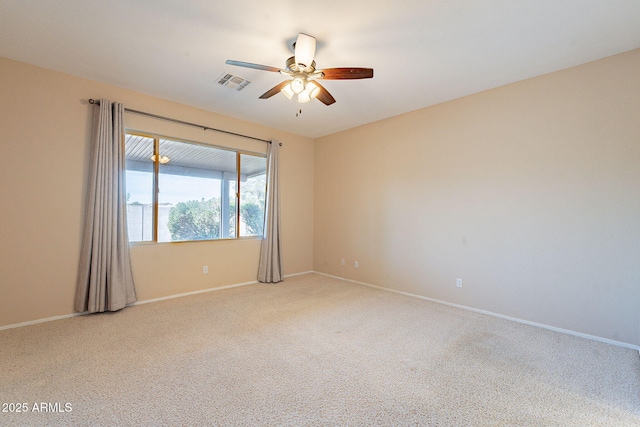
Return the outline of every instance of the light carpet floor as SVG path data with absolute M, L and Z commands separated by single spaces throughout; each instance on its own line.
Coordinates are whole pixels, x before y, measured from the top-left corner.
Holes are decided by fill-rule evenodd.
M 0 402 L 9 410 L 8 403 L 27 403 L 27 413 L 0 412 L 0 425 L 214 426 L 640 426 L 640 361 L 639 352 L 412 298 L 314 274 L 291 277 L 277 285 L 257 284 L 125 308 L 122 312 L 77 317 L 0 332 Z M 48 411 L 33 411 L 33 406 L 44 402 Z

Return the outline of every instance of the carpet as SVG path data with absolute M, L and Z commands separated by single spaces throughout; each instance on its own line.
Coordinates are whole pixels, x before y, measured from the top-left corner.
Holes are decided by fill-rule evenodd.
M 640 426 L 640 360 L 637 351 L 543 329 L 315 274 L 290 277 L 278 285 L 255 284 L 129 307 L 119 312 L 82 316 L 0 331 L 0 424 L 23 426 L 61 425 L 148 426 L 534 426 Z

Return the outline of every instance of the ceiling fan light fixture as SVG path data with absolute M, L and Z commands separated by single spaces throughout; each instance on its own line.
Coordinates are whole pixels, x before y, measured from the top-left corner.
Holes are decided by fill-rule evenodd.
M 281 89 L 281 91 L 289 100 L 293 98 L 294 92 L 291 86 L 291 83 L 289 83 Z
M 298 94 L 298 102 L 301 103 L 305 103 L 310 101 L 311 99 L 308 92 L 306 91 L 302 91 L 302 92 Z
M 310 80 L 306 85 L 305 90 L 306 93 L 308 93 L 309 98 L 312 99 L 316 98 L 320 91 L 320 89 L 317 84 L 311 81 Z
M 170 160 L 171 159 L 167 156 L 159 156 L 159 160 L 158 157 L 158 156 L 154 154 L 149 158 L 155 163 L 157 158 L 160 164 L 167 164 Z
M 373 68 L 347 67 L 317 69 L 314 59 L 316 47 L 316 38 L 300 32 L 293 46 L 294 54 L 286 60 L 285 69 L 269 66 L 232 60 L 227 60 L 226 64 L 253 69 L 278 73 L 289 77 L 289 79 L 282 81 L 261 95 L 258 99 L 267 99 L 281 92 L 290 100 L 296 95 L 297 101 L 303 103 L 315 98 L 328 107 L 337 101 L 316 79 L 342 80 L 368 79 L 373 77 Z
M 294 94 L 299 94 L 304 91 L 305 87 L 305 80 L 303 77 L 297 76 L 291 81 L 290 85 L 292 90 Z

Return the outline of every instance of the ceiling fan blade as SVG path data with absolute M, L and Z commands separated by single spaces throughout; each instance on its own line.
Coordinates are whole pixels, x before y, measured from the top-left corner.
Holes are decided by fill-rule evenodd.
M 317 85 L 320 90 L 316 98 L 317 99 L 326 105 L 330 105 L 336 102 L 336 101 L 332 95 L 320 84 L 316 81 L 313 81 L 314 84 Z
M 225 63 L 229 65 L 239 66 L 242 67 L 256 69 L 266 71 L 275 72 L 279 72 L 282 70 L 279 68 L 251 63 L 239 61 L 231 60 L 227 60 Z
M 287 80 L 280 83 L 269 90 L 259 97 L 261 99 L 266 99 L 280 92 L 286 85 L 290 83 L 290 80 Z
M 294 52 L 295 50 L 295 62 L 303 69 L 307 67 L 311 66 L 315 55 L 316 45 L 316 39 L 313 37 L 303 33 L 300 33 L 295 43 Z
M 355 79 L 364 79 L 373 77 L 373 68 L 353 68 L 345 67 L 343 68 L 331 68 L 320 70 L 324 76 L 322 78 L 330 80 Z

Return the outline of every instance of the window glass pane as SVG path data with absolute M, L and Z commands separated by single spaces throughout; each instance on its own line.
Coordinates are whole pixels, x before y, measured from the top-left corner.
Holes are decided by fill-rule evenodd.
M 263 232 L 266 182 L 266 157 L 245 154 L 240 154 L 241 172 L 240 193 L 240 236 L 262 236 Z
M 193 143 L 127 134 L 125 142 L 126 154 L 127 205 L 128 213 L 129 242 L 154 241 L 154 232 L 158 242 L 222 239 L 262 235 L 264 216 L 266 184 L 266 157 L 259 155 L 254 155 Z M 237 164 L 241 164 L 240 181 L 238 186 Z M 158 176 L 154 177 L 156 162 L 158 163 Z M 156 218 L 155 209 L 157 209 L 157 224 L 153 224 Z M 155 190 L 158 194 L 154 205 Z
M 154 172 L 152 158 L 154 151 L 154 139 L 135 135 L 126 135 L 125 144 L 126 170 L 125 174 L 126 183 L 127 219 L 129 242 L 153 241 L 153 176 Z
M 160 161 L 158 183 L 158 242 L 217 239 L 227 237 L 235 237 L 233 229 L 229 226 L 234 208 L 230 206 L 228 193 L 235 194 L 236 166 L 236 156 L 235 152 L 202 145 L 192 144 L 164 139 L 160 139 L 159 149 Z

